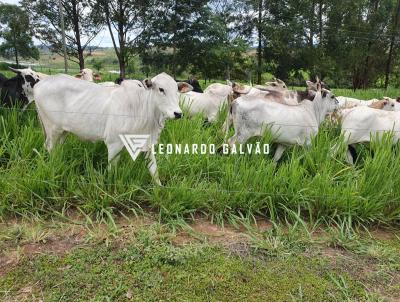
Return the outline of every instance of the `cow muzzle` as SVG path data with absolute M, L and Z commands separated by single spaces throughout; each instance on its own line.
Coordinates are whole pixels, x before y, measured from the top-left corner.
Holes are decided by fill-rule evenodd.
M 180 119 L 182 116 L 182 112 L 174 112 L 174 115 L 175 119 Z

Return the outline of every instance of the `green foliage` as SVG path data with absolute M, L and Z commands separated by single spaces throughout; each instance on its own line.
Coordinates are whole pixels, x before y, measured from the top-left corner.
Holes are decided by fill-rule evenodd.
M 105 61 L 98 59 L 92 59 L 90 63 L 91 63 L 91 65 L 99 72 L 102 68 L 103 70 L 104 62 Z
M 90 8 L 91 1 L 85 0 L 77 0 L 73 1 L 63 0 L 61 2 L 64 13 L 64 18 L 66 38 L 67 53 L 70 60 L 79 64 L 81 69 L 84 68 L 84 58 L 83 53 L 100 30 L 102 26 L 96 18 L 92 17 L 92 11 Z M 21 5 L 27 12 L 32 22 L 31 28 L 34 36 L 47 44 L 52 51 L 59 54 L 63 54 L 63 49 L 60 18 L 59 7 L 59 1 L 45 0 L 22 0 Z
M 15 5 L 3 4 L 0 3 L 0 37 L 4 40 L 0 45 L 0 55 L 1 55 L 7 58 L 14 58 L 17 65 L 19 64 L 19 57 L 30 59 L 28 58 L 39 59 L 39 51 L 34 45 L 32 39 L 31 28 L 28 16 L 21 8 Z
M 175 246 L 166 235 L 151 227 L 139 231 L 132 242 L 126 241 L 108 246 L 98 245 L 73 250 L 63 257 L 42 255 L 34 259 L 23 261 L 19 266 L 4 277 L 0 277 L 0 299 L 10 300 L 30 285 L 32 298 L 37 295 L 47 301 L 129 301 L 179 301 L 183 300 L 194 301 L 323 301 L 340 301 L 345 298 L 357 300 L 363 300 L 367 294 L 362 285 L 346 273 L 329 266 L 328 261 L 320 257 L 309 257 L 301 255 L 285 256 L 281 255 L 273 258 L 253 257 L 240 258 L 234 255 L 228 255 L 223 249 L 202 244 L 191 244 L 183 246 Z

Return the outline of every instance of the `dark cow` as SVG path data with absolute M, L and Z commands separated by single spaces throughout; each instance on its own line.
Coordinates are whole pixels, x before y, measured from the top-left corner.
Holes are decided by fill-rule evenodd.
M 193 87 L 193 91 L 196 92 L 203 93 L 203 91 L 198 80 L 197 79 L 197 78 L 192 76 L 189 80 L 183 82 L 185 82 L 189 84 Z
M 48 77 L 48 75 L 38 72 L 35 71 L 30 68 L 20 69 L 16 69 L 9 67 L 9 69 L 16 73 L 22 80 L 21 86 L 22 86 L 23 95 L 28 99 L 28 103 L 27 105 L 34 101 L 33 93 L 33 89 L 36 84 L 41 80 L 47 77 Z
M 24 80 L 22 76 L 18 75 L 12 78 L 8 79 L 1 74 L 0 81 L 0 87 L 1 91 L 0 96 L 0 100 L 1 106 L 11 107 L 19 102 L 23 104 L 28 104 L 28 100 L 24 93 L 23 86 Z
M 190 79 L 186 80 L 176 80 L 176 82 L 184 82 L 190 84 L 193 88 L 193 92 L 203 93 L 203 91 L 201 87 L 199 82 L 196 77 L 192 76 L 191 75 Z

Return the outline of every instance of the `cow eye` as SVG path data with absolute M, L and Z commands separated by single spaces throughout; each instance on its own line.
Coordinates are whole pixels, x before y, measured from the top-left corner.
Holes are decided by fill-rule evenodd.
M 159 88 L 159 90 L 160 92 L 165 94 L 165 90 L 163 88 Z

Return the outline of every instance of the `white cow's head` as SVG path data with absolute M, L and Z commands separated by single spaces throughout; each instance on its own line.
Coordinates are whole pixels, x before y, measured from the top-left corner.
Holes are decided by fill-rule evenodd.
M 370 105 L 370 107 L 387 111 L 395 111 L 395 100 L 388 97 L 383 97 L 383 99 L 376 102 Z
M 93 82 L 93 70 L 92 70 L 88 68 L 85 68 L 81 70 L 79 74 L 75 75 L 76 78 L 79 78 L 83 80 Z
M 308 81 L 307 82 L 308 89 L 308 94 L 313 97 L 317 94 L 317 90 L 321 92 L 321 103 L 324 108 L 326 108 L 328 113 L 331 113 L 338 108 L 339 104 L 339 102 L 336 98 L 336 97 L 330 90 L 326 89 L 327 85 L 317 79 L 317 82 L 315 83 Z
M 327 108 L 329 113 L 333 112 L 334 110 L 338 109 L 339 105 L 339 101 L 336 98 L 336 97 L 330 90 L 326 89 L 322 88 L 324 89 L 321 89 L 322 97 L 322 101 L 325 102 L 326 108 Z
M 177 119 L 182 117 L 182 111 L 179 106 L 179 102 L 178 91 L 183 93 L 189 91 L 193 89 L 190 84 L 181 82 L 177 83 L 172 77 L 165 73 L 162 73 L 150 79 L 143 80 L 145 87 L 152 90 L 153 94 L 153 100 L 157 108 L 162 114 L 165 118 L 170 119 Z
M 266 82 L 265 84 L 269 89 L 286 90 L 287 90 L 287 86 L 284 81 L 275 78 L 274 80 L 270 82 Z

